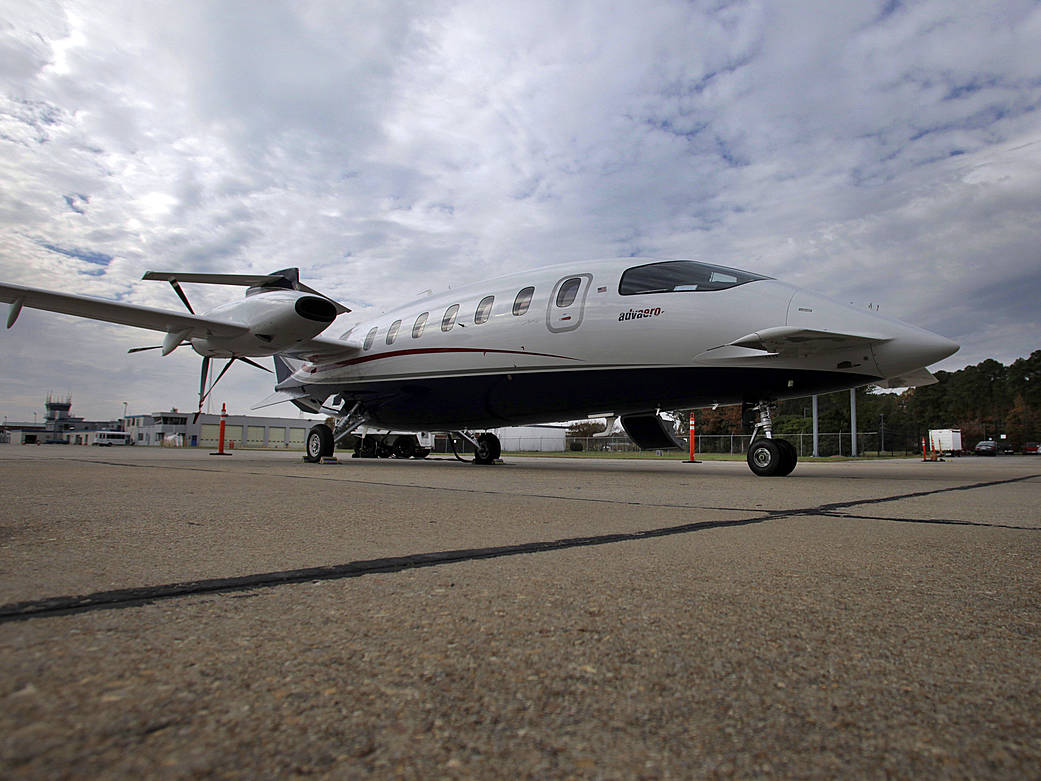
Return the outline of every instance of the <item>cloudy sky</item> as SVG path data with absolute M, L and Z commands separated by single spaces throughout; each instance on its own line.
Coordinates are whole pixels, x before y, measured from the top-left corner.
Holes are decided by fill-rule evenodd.
M 1041 345 L 1041 3 L 1012 0 L 713 2 L 464 1 L 252 2 L 26 2 L 3 0 L 0 15 L 0 280 L 178 309 L 181 305 L 167 284 L 139 281 L 146 269 L 261 273 L 298 265 L 304 281 L 361 312 L 379 310 L 422 292 L 513 270 L 594 257 L 695 258 L 765 273 L 942 333 L 963 347 L 939 367 L 951 370 L 992 357 L 1007 363 Z M 98 419 L 176 406 L 193 407 L 199 362 L 192 352 L 125 354 L 128 347 L 159 343 L 151 333 L 25 309 L 13 330 L 0 333 L 0 412 L 13 420 L 30 420 L 48 391 L 73 394 L 73 413 Z M 269 374 L 236 366 L 219 386 L 216 397 L 240 413 L 270 392 Z M 223 302 L 233 290 L 195 286 L 188 291 L 198 310 Z M 289 405 L 267 411 L 293 416 Z

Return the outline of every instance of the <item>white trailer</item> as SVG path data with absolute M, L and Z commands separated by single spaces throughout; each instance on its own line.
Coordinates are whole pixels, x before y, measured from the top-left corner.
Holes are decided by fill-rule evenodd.
M 929 430 L 929 440 L 930 450 L 946 455 L 958 456 L 962 454 L 962 442 L 960 429 L 936 429 L 934 430 Z

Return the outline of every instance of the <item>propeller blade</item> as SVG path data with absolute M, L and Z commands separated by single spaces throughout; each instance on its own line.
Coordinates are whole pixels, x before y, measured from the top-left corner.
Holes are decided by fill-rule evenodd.
M 185 294 L 176 279 L 170 279 L 169 282 L 190 313 L 195 314 L 194 310 L 188 300 Z
M 206 385 L 210 364 L 210 356 L 203 356 L 201 364 L 200 381 L 199 400 L 198 407 L 193 417 L 193 425 L 198 422 L 206 395 Z
M 201 403 L 209 394 L 235 361 L 238 359 L 234 358 L 229 359 L 226 365 L 222 369 L 216 378 L 202 397 L 200 401 L 200 410 L 201 408 Z
M 237 360 L 241 361 L 257 368 L 265 371 L 271 374 L 272 370 L 248 358 L 244 357 L 238 357 Z
M 203 356 L 201 364 L 199 400 L 198 409 L 201 411 L 203 403 L 207 394 L 206 388 L 211 358 L 208 356 Z
M 131 348 L 127 350 L 128 354 L 152 350 L 163 349 L 163 345 L 158 345 L 154 346 Z M 185 346 L 191 343 L 187 341 L 183 341 L 179 346 Z

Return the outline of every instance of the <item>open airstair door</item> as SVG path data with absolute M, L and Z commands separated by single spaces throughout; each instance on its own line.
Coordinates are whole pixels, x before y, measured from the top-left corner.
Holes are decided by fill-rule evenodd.
M 672 432 L 672 424 L 654 413 L 642 413 L 644 414 L 625 415 L 621 417 L 621 425 L 636 445 L 642 449 L 650 449 L 687 448 L 686 443 L 678 440 Z

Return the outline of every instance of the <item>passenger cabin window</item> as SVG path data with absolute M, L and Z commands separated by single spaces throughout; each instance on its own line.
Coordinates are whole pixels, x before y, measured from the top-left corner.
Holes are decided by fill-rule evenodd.
M 624 295 L 633 295 L 650 293 L 719 291 L 753 281 L 771 278 L 736 269 L 711 265 L 693 261 L 666 261 L 629 268 L 623 273 L 619 285 L 619 294 Z
M 449 332 L 455 324 L 457 315 L 460 308 L 460 304 L 452 304 L 446 311 L 442 320 L 441 329 L 444 332 Z
M 556 299 L 556 306 L 562 308 L 567 307 L 574 303 L 581 286 L 581 278 L 572 278 L 564 282 L 559 289 Z
M 373 327 L 367 334 L 363 344 L 363 350 L 369 350 L 373 344 L 378 331 L 378 327 Z
M 480 301 L 475 314 L 474 323 L 477 324 L 481 324 L 485 323 L 489 320 L 492 307 L 494 300 L 494 296 L 487 296 Z
M 393 322 L 388 331 L 386 338 L 386 344 L 391 345 L 396 339 L 402 322 L 400 319 Z
M 519 291 L 513 305 L 512 312 L 514 316 L 522 316 L 527 312 L 531 303 L 535 288 L 532 286 L 528 286 Z
M 430 313 L 424 312 L 417 317 L 412 332 L 412 338 L 419 338 L 423 333 L 429 314 Z

